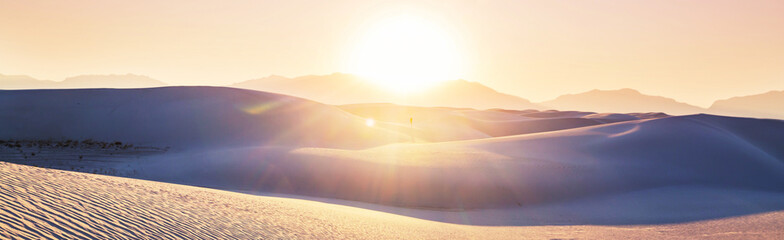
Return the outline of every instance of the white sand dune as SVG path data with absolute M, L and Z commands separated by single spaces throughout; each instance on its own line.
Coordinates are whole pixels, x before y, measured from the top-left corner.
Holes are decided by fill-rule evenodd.
M 5 194 L 3 220 L 16 235 L 55 234 L 55 229 L 88 228 L 82 224 L 97 219 L 67 219 L 85 214 L 124 230 L 110 232 L 131 237 L 165 232 L 183 237 L 280 236 L 291 233 L 318 238 L 378 238 L 531 237 L 605 236 L 578 232 L 587 229 L 624 238 L 643 233 L 661 237 L 686 236 L 685 229 L 701 229 L 696 233 L 723 234 L 729 229 L 759 230 L 766 234 L 781 234 L 781 211 L 784 205 L 784 121 L 724 117 L 708 115 L 668 116 L 659 113 L 599 114 L 590 112 L 526 111 L 404 107 L 392 105 L 360 105 L 335 107 L 293 97 L 239 89 L 207 87 L 172 87 L 128 90 L 104 89 L 0 91 L 0 141 L 0 156 L 4 161 L 79 171 L 94 172 L 228 190 L 308 198 L 409 216 L 405 217 L 361 209 L 296 200 L 259 197 L 150 182 L 4 165 L 3 180 L 13 194 Z M 240 209 L 280 209 L 273 218 L 260 218 L 259 214 L 235 213 L 234 202 L 242 202 Z M 161 198 L 142 190 L 171 188 L 186 192 Z M 445 223 L 503 226 L 576 225 L 560 227 L 486 228 Z M 26 184 L 47 186 L 47 181 L 59 185 L 36 191 L 12 188 Z M 581 225 L 674 224 L 639 227 L 597 227 Z M 225 205 L 212 214 L 209 201 Z M 368 117 L 379 119 L 375 127 L 364 124 Z M 51 225 L 30 223 L 18 219 L 38 219 Z M 411 114 L 416 116 L 414 130 L 407 123 Z M 107 228 L 81 231 L 107 234 Z M 73 195 L 104 194 L 72 199 L 64 202 Z M 143 215 L 149 209 L 161 211 L 160 215 Z M 738 237 L 733 233 L 700 237 Z M 80 144 L 63 144 L 66 140 L 81 140 Z M 17 196 L 29 197 L 34 203 L 18 200 Z M 100 142 L 85 145 L 85 138 Z M 103 210 L 92 212 L 84 204 Z M 143 147 L 123 148 L 125 143 Z M 551 229 L 571 234 L 556 235 Z M 123 188 L 121 183 L 137 184 Z M 92 223 L 91 228 L 107 224 Z
M 444 209 L 467 209 L 507 207 L 548 203 L 599 195 L 667 186 L 689 184 L 771 191 L 784 191 L 784 126 L 784 121 L 731 118 L 706 115 L 693 115 L 649 120 L 641 120 L 543 133 L 453 142 L 421 144 L 398 144 L 362 150 L 315 148 L 238 148 L 215 151 L 184 153 L 180 155 L 152 157 L 144 167 L 145 178 L 198 185 L 335 198 L 399 206 Z
M 0 123 L 3 127 L 0 138 L 7 139 L 60 139 L 116 141 L 178 149 L 223 146 L 292 145 L 348 148 L 357 148 L 375 146 L 408 139 L 407 136 L 377 128 L 365 127 L 365 120 L 330 106 L 289 96 L 247 90 L 217 87 L 164 87 L 141 89 L 87 89 L 65 90 L 22 90 L 0 91 Z
M 625 192 L 529 206 L 451 211 L 444 211 L 429 209 L 399 207 L 328 198 L 304 197 L 300 195 L 272 194 L 265 192 L 246 192 L 255 195 L 305 199 L 328 203 L 359 207 L 366 209 L 391 213 L 440 222 L 473 225 L 496 226 L 541 226 L 564 225 L 610 225 L 663 224 L 681 223 L 711 219 L 718 219 L 736 216 L 750 215 L 784 210 L 784 193 L 767 191 L 747 190 L 701 185 L 678 185 Z
M 289 96 L 247 90 L 217 87 L 165 87 L 144 89 L 101 89 L 0 91 L 0 123 L 6 128 L 0 135 L 1 139 L 90 139 L 102 141 L 119 141 L 136 144 L 185 149 L 202 147 L 278 145 L 341 148 L 364 148 L 411 140 L 410 134 L 420 141 L 445 141 L 473 139 L 566 129 L 600 124 L 618 120 L 580 117 L 591 113 L 571 114 L 574 112 L 521 112 L 481 111 L 469 109 L 409 107 L 386 104 L 365 104 L 346 106 L 339 108 Z M 356 116 L 378 119 L 378 128 L 365 127 L 365 119 Z M 408 120 L 415 118 L 415 129 L 411 129 Z
M 480 237 L 484 229 L 438 223 L 360 209 L 293 199 L 261 197 L 235 193 L 137 180 L 45 169 L 0 163 L 0 238 L 71 238 L 94 239 L 123 238 L 139 239 L 152 238 L 156 239 L 173 238 L 243 239 L 266 238 L 350 239 L 404 238 L 408 239 L 454 237 Z M 510 231 L 487 231 L 487 232 L 511 238 Z
M 784 211 L 681 224 L 653 225 L 605 226 L 585 225 L 512 227 L 488 227 L 448 224 L 345 206 L 286 198 L 256 196 L 208 189 L 106 176 L 38 168 L 5 163 L 0 164 L 0 238 L 15 239 L 69 238 L 90 239 L 166 239 L 175 238 L 198 239 L 384 239 L 552 239 L 649 239 L 694 238 L 725 239 L 749 238 L 771 239 L 784 237 Z

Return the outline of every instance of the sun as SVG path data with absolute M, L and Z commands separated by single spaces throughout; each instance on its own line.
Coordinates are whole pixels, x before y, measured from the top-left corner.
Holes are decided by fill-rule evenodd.
M 368 118 L 367 120 L 366 118 L 365 124 L 369 127 L 373 127 L 375 124 L 375 120 L 372 118 Z
M 444 28 L 433 22 L 420 17 L 405 15 L 400 15 L 380 21 L 366 30 L 353 49 L 349 62 L 348 71 L 376 82 L 394 91 L 411 92 L 421 90 L 437 82 L 456 79 L 461 77 L 462 65 L 462 59 L 455 40 Z

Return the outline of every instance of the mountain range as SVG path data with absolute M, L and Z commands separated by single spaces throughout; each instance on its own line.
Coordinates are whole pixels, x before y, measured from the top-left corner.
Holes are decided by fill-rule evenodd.
M 784 119 L 784 91 L 771 91 L 766 93 L 731 98 L 714 102 L 712 106 L 710 106 L 709 111 L 716 114 L 763 118 L 771 118 Z
M 292 78 L 274 75 L 262 78 L 249 80 L 229 85 L 231 87 L 271 92 L 295 96 L 333 105 L 340 105 L 364 103 L 390 103 L 402 105 L 430 107 L 447 107 L 485 109 L 548 110 L 549 109 L 586 111 L 607 113 L 661 112 L 674 115 L 705 113 L 736 116 L 784 119 L 784 91 L 772 91 L 760 94 L 719 100 L 707 109 L 659 96 L 648 95 L 633 89 L 603 90 L 597 89 L 581 93 L 562 95 L 552 100 L 536 103 L 520 97 L 500 92 L 479 83 L 463 80 L 452 80 L 439 83 L 423 91 L 406 93 L 400 93 L 387 90 L 383 87 L 360 77 L 349 74 L 335 73 L 328 75 L 311 75 Z M 0 75 L 0 89 L 54 89 L 77 88 L 140 88 L 166 86 L 164 82 L 145 76 L 132 74 L 118 75 L 83 75 L 67 78 L 62 81 L 41 80 L 22 75 Z
M 13 89 L 62 89 L 85 88 L 141 88 L 166 86 L 166 83 L 151 78 L 146 76 L 131 74 L 117 75 L 113 74 L 109 75 L 81 75 L 67 78 L 62 81 L 41 80 L 33 78 L 29 76 L 21 75 L 6 75 L 0 74 L 0 89 L 12 90 Z
M 627 88 L 616 90 L 592 90 L 587 92 L 575 94 L 568 94 L 560 96 L 555 99 L 540 103 L 553 109 L 566 110 L 573 110 L 603 112 L 628 113 L 635 112 L 664 112 L 675 115 L 692 114 L 705 112 L 705 109 L 677 101 L 673 99 L 659 96 L 645 95 L 636 90 Z
M 330 75 L 318 76 L 314 75 L 292 78 L 277 76 L 270 76 L 265 78 L 250 80 L 230 85 L 230 87 L 242 88 L 279 93 L 306 98 L 324 103 L 337 105 L 361 103 L 392 103 L 405 105 L 426 106 L 441 106 L 483 109 L 495 108 L 518 109 L 541 109 L 542 107 L 522 98 L 515 96 L 498 92 L 479 83 L 462 80 L 455 80 L 442 82 L 422 92 L 398 93 L 386 90 L 382 87 L 362 78 L 348 74 L 335 73 Z

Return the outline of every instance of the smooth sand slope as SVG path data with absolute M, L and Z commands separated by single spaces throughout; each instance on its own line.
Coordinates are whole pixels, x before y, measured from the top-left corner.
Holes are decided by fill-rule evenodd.
M 706 115 L 692 115 L 648 120 L 641 120 L 543 133 L 453 142 L 418 144 L 396 144 L 362 150 L 271 147 L 237 148 L 154 156 L 140 166 L 145 178 L 213 187 L 273 192 L 343 199 L 408 207 L 444 209 L 474 209 L 525 206 L 575 199 L 592 196 L 668 186 L 691 184 L 730 188 L 784 192 L 784 121 L 731 118 Z
M 784 211 L 747 216 L 682 224 L 618 226 L 584 226 L 484 227 L 441 223 L 351 207 L 294 199 L 256 196 L 208 189 L 106 176 L 38 168 L 5 163 L 0 164 L 0 238 L 17 239 L 66 238 L 97 239 L 113 238 L 122 239 L 229 239 L 233 238 L 246 239 L 256 238 L 273 239 L 528 239 L 631 239 L 703 238 L 708 239 L 771 239 L 784 237 Z

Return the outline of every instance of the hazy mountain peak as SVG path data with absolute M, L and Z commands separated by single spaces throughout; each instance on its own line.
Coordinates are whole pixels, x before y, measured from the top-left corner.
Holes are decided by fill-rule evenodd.
M 24 89 L 45 88 L 55 83 L 57 83 L 53 81 L 43 80 L 36 79 L 32 77 L 25 75 L 6 75 L 0 74 L 0 89 Z
M 5 81 L 9 80 L 22 79 L 37 80 L 39 79 L 36 79 L 27 75 L 7 75 L 0 73 L 0 80 Z
M 630 88 L 623 88 L 621 89 L 615 90 L 616 92 L 626 94 L 642 94 L 637 90 Z
M 663 112 L 671 114 L 691 114 L 703 112 L 705 109 L 677 101 L 673 99 L 659 96 L 647 95 L 642 93 L 637 90 L 628 88 L 613 90 L 603 90 L 595 89 L 587 92 L 563 95 L 549 101 L 541 103 L 546 106 L 561 110 L 573 110 L 603 112 L 616 112 L 620 113 L 627 112 Z
M 464 88 L 469 89 L 477 90 L 486 91 L 497 93 L 499 92 L 495 90 L 478 82 L 461 79 L 456 79 L 458 80 L 449 80 L 440 82 L 434 85 L 440 86 Z
M 734 97 L 727 99 L 715 101 L 709 109 L 713 113 L 727 115 L 768 118 L 775 118 L 784 119 L 784 105 L 780 104 L 784 101 L 784 91 L 777 91 L 773 90 L 764 93 L 753 95 Z
M 273 79 L 287 79 L 289 78 L 281 75 L 270 74 L 272 75 L 270 75 L 264 78 Z
M 167 84 L 144 75 L 128 74 L 112 74 L 106 75 L 93 74 L 89 75 L 80 75 L 67 78 L 61 83 L 67 87 L 76 86 L 80 87 L 97 88 L 106 87 L 110 88 L 135 87 L 148 87 L 163 86 Z
M 567 94 L 569 95 L 573 95 L 590 93 L 595 94 L 634 94 L 645 95 L 638 91 L 638 90 L 630 88 L 623 88 L 619 89 L 609 90 L 598 89 L 594 89 L 587 92 L 574 94 Z
M 165 86 L 167 84 L 143 75 L 129 74 L 91 75 L 81 75 L 67 78 L 61 82 L 44 80 L 40 80 L 24 75 L 4 75 L 0 74 L 0 89 L 54 89 L 77 88 L 137 88 Z

